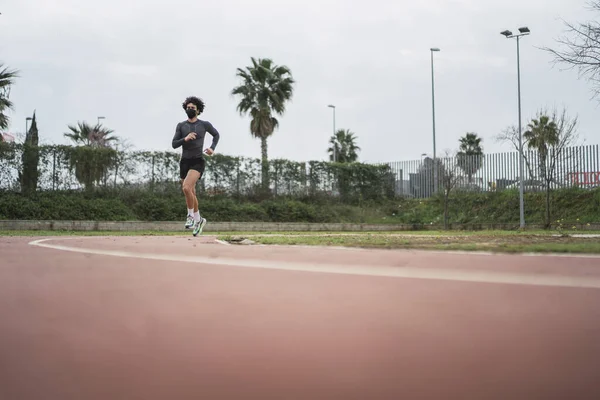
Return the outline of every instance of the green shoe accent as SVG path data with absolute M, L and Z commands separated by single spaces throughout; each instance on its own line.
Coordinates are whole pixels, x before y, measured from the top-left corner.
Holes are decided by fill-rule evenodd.
M 194 227 L 193 236 L 197 236 L 198 234 L 202 233 L 202 231 L 207 222 L 208 221 L 204 218 L 202 218 L 201 221 L 197 222 L 194 223 Z

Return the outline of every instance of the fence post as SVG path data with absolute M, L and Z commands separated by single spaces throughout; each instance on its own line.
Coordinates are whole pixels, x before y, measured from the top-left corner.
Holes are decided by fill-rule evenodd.
M 118 148 L 117 149 L 117 156 L 116 154 L 117 161 L 115 166 L 115 170 L 114 183 L 113 185 L 115 189 L 117 185 L 117 181 L 118 171 L 121 160 L 120 154 Z
M 52 149 L 53 157 L 53 163 L 52 182 L 52 186 L 54 192 L 56 189 L 56 179 L 57 181 L 56 172 L 56 148 L 54 148 Z
M 596 145 L 595 148 L 596 150 L 595 165 L 596 179 L 599 184 L 600 184 L 600 156 L 599 145 Z
M 236 161 L 236 195 L 240 196 L 240 165 L 241 161 L 238 157 Z
M 276 161 L 273 163 L 275 168 L 274 173 L 275 171 L 274 187 L 274 195 L 277 196 L 278 192 L 278 165 L 279 165 Z
M 152 157 L 151 158 L 152 162 L 151 179 L 151 185 L 154 186 L 155 182 L 155 155 L 156 154 L 152 153 Z

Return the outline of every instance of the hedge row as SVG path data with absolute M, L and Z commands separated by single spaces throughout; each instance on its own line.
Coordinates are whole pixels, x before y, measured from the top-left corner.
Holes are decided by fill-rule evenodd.
M 10 190 L 28 194 L 36 191 L 82 189 L 90 191 L 139 187 L 159 187 L 172 184 L 179 184 L 179 152 L 118 151 L 110 148 L 79 146 L 34 146 L 11 143 L 0 143 L 0 190 Z M 206 158 L 206 171 L 197 189 L 202 193 L 247 196 L 265 195 L 302 197 L 306 195 L 317 196 L 327 195 L 336 190 L 345 202 L 354 202 L 364 199 L 394 198 L 395 176 L 389 164 L 375 165 L 363 163 L 333 163 L 321 161 L 299 162 L 281 159 L 270 159 L 268 165 L 269 190 L 262 186 L 262 168 L 260 159 L 216 154 Z
M 343 204 L 330 199 L 289 199 L 279 198 L 262 201 L 252 201 L 241 198 L 211 197 L 199 197 L 201 213 L 212 221 L 267 222 L 330 222 L 433 224 L 441 224 L 443 220 L 443 200 L 438 197 L 425 200 L 403 199 L 380 201 L 364 201 L 358 205 Z M 92 193 L 72 192 L 38 192 L 27 196 L 11 192 L 0 192 L 0 219 L 37 220 L 86 220 L 115 221 L 134 220 L 157 221 L 175 221 L 184 219 L 186 210 L 185 201 L 182 193 L 160 193 L 139 190 L 122 192 L 100 191 Z M 495 193 L 458 193 L 450 198 L 450 223 L 519 223 L 519 204 L 517 191 L 504 191 Z M 554 192 L 552 202 L 553 220 L 561 219 L 570 222 L 589 223 L 600 223 L 600 190 L 569 189 Z M 527 223 L 544 223 L 544 193 L 530 193 L 525 198 Z

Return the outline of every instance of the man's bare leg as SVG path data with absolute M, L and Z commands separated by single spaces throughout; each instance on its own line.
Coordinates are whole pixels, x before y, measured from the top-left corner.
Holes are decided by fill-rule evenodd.
M 199 211 L 198 206 L 198 202 L 195 189 L 195 185 L 202 175 L 198 171 L 190 170 L 185 180 L 184 179 L 183 189 L 186 196 L 186 201 L 190 201 L 187 203 L 194 208 L 194 214 L 193 235 L 196 236 L 201 233 L 203 229 L 207 222 L 206 219 L 201 217 Z
M 197 200 L 195 194 L 195 187 L 194 176 L 200 174 L 196 171 L 190 170 L 187 175 L 185 179 L 182 179 L 182 190 L 184 194 L 186 199 L 187 211 L 187 215 L 185 227 L 186 229 L 193 228 L 195 220 L 194 216 L 197 212 L 198 208 L 197 204 Z
M 193 203 L 191 206 L 188 199 L 188 196 L 185 195 L 184 184 L 185 180 L 183 178 L 181 181 L 181 187 L 182 191 L 184 194 L 186 201 L 186 205 L 188 209 L 189 210 L 193 208 Z
M 193 191 L 193 201 L 194 199 L 193 211 L 194 213 L 199 212 L 199 205 L 197 196 L 196 191 L 196 187 L 194 184 Z
M 197 199 L 195 195 L 195 186 L 200 176 L 200 172 L 193 170 L 189 170 L 186 177 L 183 182 L 182 187 L 183 192 L 185 196 L 188 209 L 194 209 L 194 211 L 198 211 L 198 206 Z

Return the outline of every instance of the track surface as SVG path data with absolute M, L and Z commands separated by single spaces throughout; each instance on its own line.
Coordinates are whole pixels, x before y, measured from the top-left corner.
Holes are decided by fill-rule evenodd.
M 600 258 L 455 254 L 400 251 L 227 246 L 214 243 L 210 237 L 184 237 L 53 238 L 32 244 L 37 238 L 0 238 L 0 399 L 88 400 L 221 399 L 594 399 L 600 398 Z

